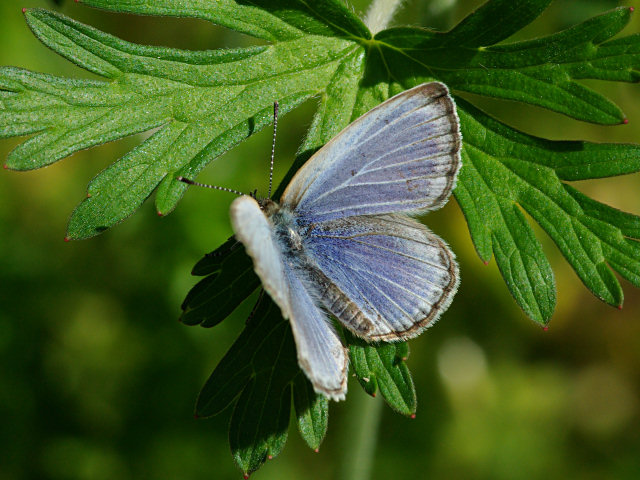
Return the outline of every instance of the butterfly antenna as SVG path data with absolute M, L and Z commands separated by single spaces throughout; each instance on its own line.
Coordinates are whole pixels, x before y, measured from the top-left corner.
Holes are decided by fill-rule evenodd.
M 196 182 L 181 176 L 179 176 L 175 179 L 189 185 L 192 185 L 207 188 L 223 191 L 235 194 L 239 196 L 247 195 L 246 194 L 237 190 L 225 187 L 223 187 Z
M 273 175 L 274 164 L 275 150 L 276 139 L 277 127 L 278 116 L 279 104 L 276 100 L 274 103 L 274 118 L 273 122 L 274 124 L 273 135 L 272 148 L 270 168 L 269 181 L 269 187 L 268 194 L 267 198 L 271 198 Z

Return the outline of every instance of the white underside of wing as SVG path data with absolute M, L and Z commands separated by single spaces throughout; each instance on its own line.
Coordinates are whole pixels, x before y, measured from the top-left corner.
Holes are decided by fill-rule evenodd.
M 317 307 L 304 286 L 292 270 L 285 268 L 290 279 L 292 316 L 290 320 L 296 344 L 299 365 L 311 382 L 315 391 L 337 401 L 345 398 L 347 387 L 348 354 L 338 335 L 324 312 Z
M 303 283 L 294 270 L 283 258 L 283 253 L 274 236 L 273 227 L 269 219 L 265 216 L 257 202 L 252 197 L 244 196 L 237 199 L 232 203 L 230 216 L 237 239 L 242 242 L 253 261 L 255 271 L 260 278 L 264 288 L 281 310 L 283 317 L 290 321 L 297 351 L 298 363 L 317 393 L 322 394 L 333 400 L 344 400 L 347 388 L 348 355 L 339 337 L 329 321 L 326 314 L 318 308 Z
M 279 248 L 273 239 L 273 230 L 269 221 L 260 208 L 256 200 L 248 196 L 242 196 L 233 201 L 230 210 L 230 215 L 233 229 L 237 238 L 244 246 L 249 256 L 253 259 L 254 269 L 261 280 L 263 287 L 280 308 L 285 318 L 291 318 L 291 313 L 289 285 L 284 272 L 284 265 Z

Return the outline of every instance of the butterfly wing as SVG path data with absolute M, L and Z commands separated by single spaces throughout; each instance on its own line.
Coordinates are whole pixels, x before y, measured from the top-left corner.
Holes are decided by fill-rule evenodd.
M 290 294 L 290 287 L 284 270 L 285 266 L 281 256 L 281 252 L 273 236 L 272 226 L 260 208 L 259 204 L 250 196 L 242 196 L 233 201 L 230 208 L 230 216 L 236 239 L 244 245 L 246 251 L 253 261 L 255 271 L 261 280 L 263 287 L 280 308 L 284 317 L 288 319 L 291 315 Z
M 280 246 L 274 236 L 272 225 L 253 198 L 246 196 L 235 199 L 231 206 L 231 220 L 237 239 L 242 242 L 253 261 L 255 270 L 262 282 L 263 287 L 280 308 L 283 316 L 290 321 L 297 349 L 298 363 L 311 382 L 315 391 L 335 400 L 341 400 L 345 398 L 347 386 L 347 373 L 348 357 L 339 337 L 326 316 L 317 306 L 292 268 L 283 258 Z
M 350 217 L 314 225 L 307 235 L 304 246 L 313 266 L 309 267 L 323 289 L 318 293 L 325 307 L 355 334 L 369 341 L 392 341 L 412 338 L 434 323 L 451 302 L 459 282 L 458 268 L 453 254 L 442 240 L 417 221 L 405 215 L 390 214 L 373 216 Z
M 328 221 L 349 216 L 402 212 L 413 213 L 438 208 L 445 203 L 454 187 L 457 172 L 460 166 L 460 151 L 461 139 L 455 105 L 445 86 L 437 81 L 404 91 L 376 107 L 352 123 L 314 155 L 296 174 L 282 196 L 281 204 L 289 207 L 309 223 Z
M 344 400 L 347 389 L 348 354 L 339 337 L 332 325 L 326 313 L 319 309 L 300 280 L 291 268 L 285 267 L 290 286 L 291 312 L 290 321 L 297 348 L 298 364 L 311 382 L 316 392 L 324 395 L 333 400 Z

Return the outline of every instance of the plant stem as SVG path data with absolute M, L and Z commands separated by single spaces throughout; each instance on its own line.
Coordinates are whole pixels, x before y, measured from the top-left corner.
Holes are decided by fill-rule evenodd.
M 342 436 L 343 442 L 341 467 L 338 478 L 342 480 L 366 480 L 370 478 L 379 431 L 379 426 L 382 413 L 383 401 L 379 398 L 372 398 L 361 391 L 354 389 L 349 397 L 352 402 L 344 432 Z
M 396 11 L 402 5 L 402 0 L 374 0 L 371 4 L 364 20 L 365 24 L 374 35 L 387 27 Z

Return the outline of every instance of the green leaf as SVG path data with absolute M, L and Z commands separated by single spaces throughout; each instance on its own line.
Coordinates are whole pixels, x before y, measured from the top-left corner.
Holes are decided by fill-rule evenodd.
M 318 448 L 325 435 L 328 416 L 328 401 L 317 397 L 308 381 L 298 366 L 295 351 L 295 345 L 288 322 L 282 319 L 279 308 L 264 294 L 259 302 L 241 335 L 218 365 L 203 387 L 196 404 L 196 415 L 201 418 L 217 414 L 234 404 L 229 433 L 230 443 L 234 459 L 245 475 L 255 471 L 268 459 L 278 455 L 286 442 L 291 408 L 292 390 L 300 430 L 305 440 L 313 448 Z
M 364 390 L 371 396 L 376 396 L 378 390 L 391 408 L 404 415 L 412 415 L 416 413 L 417 402 L 415 389 L 411 375 L 405 363 L 409 354 L 407 342 L 370 344 L 352 335 L 347 334 L 350 352 L 351 366 Z
M 246 254 L 243 246 L 232 238 L 213 252 L 204 257 L 193 269 L 192 275 L 207 276 L 193 287 L 188 294 L 182 305 L 183 312 L 179 320 L 187 325 L 200 325 L 204 327 L 213 327 L 223 320 L 253 292 L 260 286 L 260 282 L 253 269 L 252 261 Z
M 7 161 L 8 167 L 22 170 L 44 166 L 81 149 L 154 128 L 160 128 L 154 135 L 95 178 L 88 187 L 89 197 L 76 209 L 69 222 L 68 237 L 74 239 L 95 235 L 130 215 L 158 187 L 156 205 L 160 214 L 170 213 L 187 187 L 174 179 L 178 174 L 192 179 L 208 162 L 271 122 L 273 101 L 278 99 L 282 115 L 307 99 L 324 91 L 331 81 L 342 83 L 344 73 L 336 80 L 336 73 L 362 59 L 362 48 L 351 40 L 323 35 L 303 35 L 268 46 L 222 51 L 189 52 L 175 49 L 134 45 L 57 14 L 41 10 L 28 10 L 26 16 L 31 28 L 44 44 L 88 70 L 108 78 L 110 82 L 65 80 L 10 68 L 0 70 L 0 86 L 8 93 L 0 121 L 4 136 L 38 133 L 11 153 Z
M 318 451 L 322 441 L 325 437 L 328 425 L 328 399 L 322 395 L 315 394 L 312 386 L 302 373 L 294 379 L 294 403 L 297 420 L 298 429 L 302 437 L 311 449 Z
M 523 26 L 533 20 L 547 2 L 513 2 L 509 0 L 496 0 L 485 5 L 447 33 L 430 32 L 416 28 L 395 28 L 380 33 L 374 38 L 388 48 L 383 49 L 387 67 L 398 79 L 398 71 L 410 72 L 412 85 L 436 77 L 455 90 L 522 102 L 546 108 L 585 121 L 606 124 L 622 123 L 625 117 L 617 106 L 596 92 L 579 84 L 576 80 L 593 79 L 635 82 L 640 81 L 640 35 L 633 35 L 613 40 L 609 40 L 626 26 L 630 19 L 632 9 L 622 7 L 593 18 L 560 33 L 534 40 L 498 45 L 493 44 L 515 32 L 512 26 Z M 520 8 L 525 15 L 520 18 L 517 13 Z M 514 25 L 511 21 L 514 17 L 519 19 Z
M 230 0 L 218 0 L 214 2 L 207 0 L 155 0 L 151 2 L 141 2 L 137 0 L 82 0 L 82 3 L 107 10 L 146 15 L 152 15 L 200 18 L 251 36 L 271 41 L 282 41 L 300 37 L 305 34 L 341 37 L 352 37 L 371 38 L 368 30 L 359 18 L 341 2 L 336 0 L 325 0 L 321 2 L 307 2 L 300 0 L 256 0 L 249 2 Z
M 500 0 L 486 3 L 462 20 L 451 30 L 447 33 L 443 42 L 450 47 L 482 47 L 495 44 L 510 37 L 537 18 L 551 2 L 551 0 Z
M 231 420 L 229 435 L 232 452 L 236 462 L 245 474 L 253 472 L 268 458 L 278 455 L 286 442 L 291 403 L 291 377 L 297 375 L 299 371 L 295 358 L 295 347 L 292 337 L 284 332 L 289 328 L 281 319 L 279 309 L 271 301 L 265 301 L 265 310 L 259 308 L 255 315 L 256 326 L 262 338 L 255 345 L 255 354 L 249 361 L 252 370 L 249 382 L 245 385 L 235 405 Z
M 539 244 L 518 207 L 522 208 L 538 222 L 554 241 L 584 283 L 597 297 L 614 306 L 622 305 L 622 291 L 611 267 L 635 285 L 640 287 L 640 268 L 639 217 L 615 210 L 590 199 L 562 181 L 622 174 L 640 169 L 640 147 L 635 145 L 596 144 L 576 141 L 568 142 L 548 141 L 519 132 L 489 117 L 462 100 L 458 100 L 458 110 L 461 120 L 464 143 L 463 165 L 455 194 L 468 222 L 474 243 L 482 260 L 489 261 L 493 249 L 499 267 L 514 298 L 530 317 L 541 324 L 548 323 L 555 304 L 555 289 L 552 272 Z
M 279 310 L 268 297 L 263 295 L 243 331 L 234 344 L 220 362 L 204 386 L 197 400 L 196 413 L 198 417 L 206 417 L 218 414 L 237 398 L 252 380 L 257 376 L 269 376 L 277 361 L 288 361 L 278 383 L 282 385 L 289 383 L 298 372 L 295 355 L 288 357 L 285 353 L 293 348 L 295 352 L 287 322 L 279 314 Z M 286 381 L 280 381 L 286 372 L 289 376 Z

